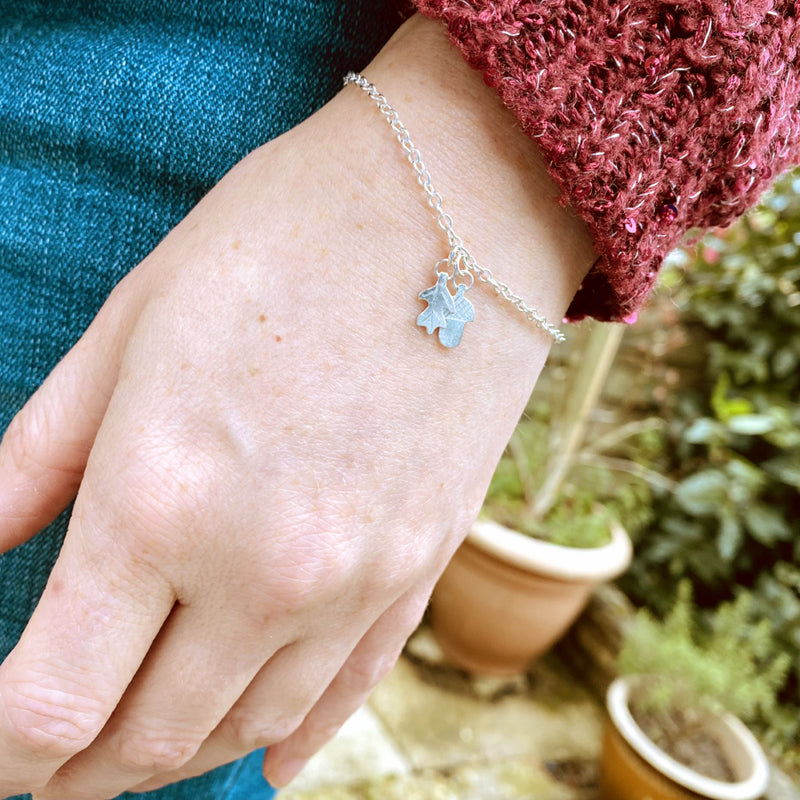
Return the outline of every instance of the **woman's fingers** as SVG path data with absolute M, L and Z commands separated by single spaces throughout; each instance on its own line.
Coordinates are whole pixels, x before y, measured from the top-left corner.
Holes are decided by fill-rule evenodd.
M 269 640 L 253 626 L 247 631 L 240 616 L 238 620 L 209 594 L 193 605 L 176 606 L 107 725 L 90 747 L 71 759 L 36 796 L 37 800 L 64 800 L 113 797 L 156 774 L 180 768 L 193 757 L 272 654 Z
M 205 772 L 264 746 L 269 746 L 265 762 L 265 775 L 277 785 L 285 785 L 363 702 L 380 679 L 389 671 L 407 638 L 419 622 L 429 593 L 429 588 L 405 595 L 385 612 L 344 659 L 330 658 L 327 672 L 320 662 L 318 644 L 303 643 L 283 650 L 266 666 L 194 758 L 179 770 L 159 775 L 134 787 L 136 791 L 149 791 Z M 318 699 L 306 691 L 310 686 L 328 686 Z M 285 707 L 300 709 L 299 715 L 285 717 Z
M 85 482 L 62 550 L 43 595 L 19 643 L 0 667 L 0 797 L 44 786 L 59 767 L 94 741 L 117 705 L 172 608 L 176 598 L 169 583 L 141 559 L 129 560 L 115 537 L 121 533 L 112 527 L 102 528 L 103 516 L 89 513 Z
M 299 642 L 282 649 L 266 664 L 204 744 L 195 757 L 178 770 L 161 773 L 135 787 L 136 791 L 148 791 L 173 782 L 202 774 L 220 765 L 237 759 L 257 749 L 285 740 L 302 725 L 305 718 L 322 693 L 334 678 L 349 655 L 353 644 L 337 643 L 326 649 L 316 640 Z
M 75 496 L 81 481 L 92 445 L 104 415 L 117 378 L 121 344 L 118 304 L 115 298 L 109 300 L 90 327 L 11 422 L 0 444 L 0 553 L 27 540 L 59 514 Z
M 399 600 L 382 615 L 360 642 L 324 694 L 311 710 L 297 730 L 290 736 L 267 751 L 264 763 L 264 773 L 269 782 L 278 787 L 286 786 L 300 771 L 308 760 L 328 741 L 334 736 L 342 725 L 366 700 L 372 690 L 394 665 L 407 639 L 419 623 L 430 591 L 429 586 L 423 591 L 415 590 Z

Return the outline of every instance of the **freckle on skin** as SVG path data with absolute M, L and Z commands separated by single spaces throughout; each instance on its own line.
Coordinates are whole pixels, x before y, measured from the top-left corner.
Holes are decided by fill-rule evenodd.
M 250 366 L 248 370 L 250 376 L 253 377 L 261 373 L 261 369 L 255 366 Z
M 260 323 L 262 323 L 266 322 L 267 318 L 265 314 L 260 314 L 258 318 Z
M 241 241 L 239 240 L 235 240 L 232 244 L 232 246 L 231 246 L 233 250 L 239 250 L 241 247 Z
M 281 342 L 282 341 L 282 337 L 280 335 L 276 335 L 275 337 L 275 341 L 277 342 Z

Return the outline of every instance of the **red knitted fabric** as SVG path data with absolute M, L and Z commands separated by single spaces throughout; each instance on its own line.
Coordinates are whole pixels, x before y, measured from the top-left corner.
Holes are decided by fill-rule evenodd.
M 630 0 L 414 0 L 421 13 L 446 21 L 451 36 L 471 66 L 479 69 L 517 117 L 523 130 L 536 141 L 561 192 L 561 205 L 570 204 L 591 229 L 599 258 L 568 309 L 569 319 L 630 320 L 654 284 L 660 263 L 689 227 L 725 226 L 755 202 L 777 174 L 800 161 L 800 0 L 675 0 L 669 3 Z

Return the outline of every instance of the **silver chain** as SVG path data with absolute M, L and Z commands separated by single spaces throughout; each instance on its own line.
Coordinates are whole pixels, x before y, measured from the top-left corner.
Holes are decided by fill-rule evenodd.
M 454 229 L 453 219 L 443 208 L 443 197 L 433 186 L 430 175 L 422 160 L 420 152 L 411 139 L 408 131 L 400 120 L 397 112 L 375 86 L 360 74 L 349 72 L 344 79 L 344 85 L 356 84 L 374 101 L 394 132 L 410 163 L 417 174 L 417 180 L 425 193 L 428 204 L 435 214 L 438 226 L 446 235 L 450 251 L 448 260 L 453 267 L 456 274 L 469 274 L 488 284 L 500 295 L 514 306 L 529 320 L 546 332 L 557 342 L 563 342 L 566 338 L 560 330 L 546 319 L 544 315 L 513 292 L 506 284 L 495 278 L 490 270 L 478 264 Z

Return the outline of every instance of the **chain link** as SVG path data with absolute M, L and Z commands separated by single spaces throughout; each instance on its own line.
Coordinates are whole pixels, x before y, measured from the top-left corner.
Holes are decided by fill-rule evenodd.
M 344 85 L 354 84 L 360 87 L 375 103 L 395 134 L 417 176 L 417 180 L 425 193 L 428 204 L 435 214 L 438 227 L 445 233 L 450 250 L 449 261 L 454 270 L 454 276 L 468 274 L 489 285 L 528 319 L 547 333 L 557 342 L 565 341 L 565 335 L 534 307 L 529 305 L 506 285 L 495 277 L 489 269 L 479 265 L 454 229 L 453 219 L 443 208 L 443 197 L 433 186 L 430 175 L 422 160 L 420 152 L 411 139 L 408 131 L 400 120 L 397 112 L 375 86 L 360 74 L 349 72 L 344 79 Z

